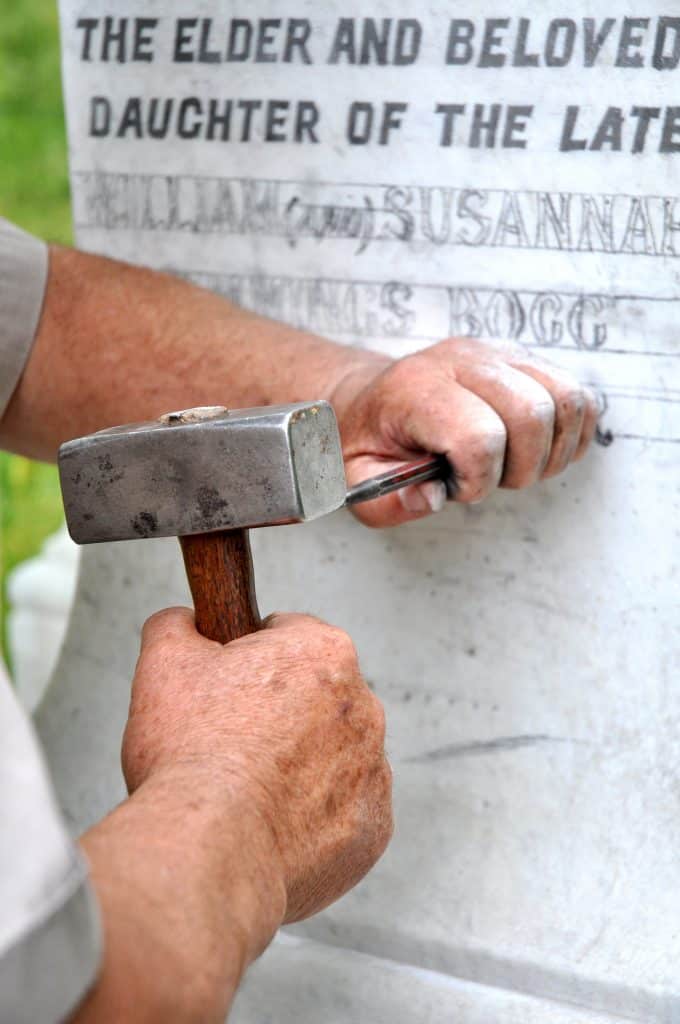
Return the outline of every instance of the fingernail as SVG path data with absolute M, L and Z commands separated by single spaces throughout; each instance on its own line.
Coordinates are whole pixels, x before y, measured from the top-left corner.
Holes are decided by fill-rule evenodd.
M 399 492 L 401 502 L 405 510 L 413 514 L 435 513 L 441 510 L 446 503 L 447 493 L 446 484 L 442 481 L 429 481 L 420 485 L 405 488 Z
M 436 480 L 427 482 L 421 486 L 424 493 L 430 509 L 434 513 L 441 511 L 445 505 L 447 500 L 447 490 L 445 482 L 440 480 Z

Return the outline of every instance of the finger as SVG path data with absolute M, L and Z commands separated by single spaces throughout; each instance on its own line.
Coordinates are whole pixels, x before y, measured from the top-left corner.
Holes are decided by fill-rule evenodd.
M 276 612 L 270 614 L 262 621 L 261 628 L 268 630 L 305 630 L 311 628 L 316 628 L 327 625 L 324 621 L 314 616 L 301 613 L 286 613 Z
M 194 613 L 191 609 L 183 607 L 173 607 L 156 612 L 146 620 L 142 627 L 141 640 L 142 650 L 157 642 L 182 642 L 188 639 L 197 639 L 200 635 L 196 632 Z
M 440 511 L 446 503 L 448 495 L 447 486 L 443 480 L 434 480 L 415 485 L 407 486 L 383 498 L 356 505 L 352 510 L 358 518 L 367 525 L 378 527 L 393 526 Z M 377 461 L 372 455 L 353 460 L 348 472 L 348 479 L 358 482 L 402 466 L 404 461 L 384 460 Z
M 461 383 L 490 405 L 502 420 L 508 435 L 501 486 L 511 488 L 525 487 L 539 479 L 550 458 L 555 418 L 555 407 L 552 397 L 546 388 L 534 378 L 502 362 L 476 361 L 457 366 L 457 375 Z
M 406 511 L 416 516 L 439 512 L 445 505 L 447 498 L 447 487 L 443 480 L 432 480 L 418 485 L 414 485 L 403 488 L 398 493 L 401 503 Z
M 555 420 L 551 453 L 542 474 L 544 478 L 550 477 L 562 472 L 573 459 L 581 444 L 586 413 L 591 417 L 594 410 L 591 408 L 594 398 L 588 390 L 581 385 L 573 375 L 538 357 L 523 355 L 519 359 L 510 358 L 510 365 L 537 380 L 551 395 L 555 408 Z M 585 441 L 583 451 L 589 442 Z
M 590 388 L 584 388 L 585 400 L 585 409 L 580 438 L 571 461 L 579 460 L 585 454 L 595 435 L 599 414 L 599 406 L 597 396 Z
M 597 395 L 590 389 L 580 384 L 574 376 L 517 342 L 485 342 L 478 340 L 472 342 L 461 339 L 447 339 L 422 354 L 428 358 L 444 358 L 454 364 L 460 380 L 466 366 L 473 367 L 481 362 L 505 363 L 533 377 L 547 389 L 555 403 L 555 424 L 553 444 L 543 475 L 551 476 L 565 468 L 569 461 L 580 459 L 585 453 L 595 434 L 599 410 Z
M 310 650 L 323 650 L 327 653 L 332 652 L 333 658 L 344 663 L 357 660 L 357 653 L 353 641 L 346 631 L 311 615 L 295 613 L 273 613 L 262 623 L 264 630 L 290 634 L 291 639 Z M 256 641 L 258 633 L 234 642 Z
M 410 383 L 409 396 L 413 397 L 412 404 L 404 409 L 398 420 L 398 444 L 403 453 L 403 460 L 427 452 L 445 454 L 452 468 L 456 500 L 463 502 L 478 502 L 498 485 L 503 469 L 506 440 L 505 426 L 499 416 L 487 403 L 460 385 L 449 374 L 440 374 L 433 381 L 429 375 L 420 385 L 417 377 Z M 441 508 L 442 486 L 429 487 L 429 483 L 395 492 L 380 499 L 355 506 L 352 511 L 366 525 L 378 527 L 394 526 L 419 518 Z M 349 486 L 400 464 L 393 458 L 387 460 L 371 455 L 360 455 L 349 460 L 346 468 Z

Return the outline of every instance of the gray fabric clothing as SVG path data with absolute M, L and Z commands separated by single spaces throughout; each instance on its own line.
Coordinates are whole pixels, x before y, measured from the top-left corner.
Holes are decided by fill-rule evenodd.
M 0 217 L 0 418 L 8 404 L 29 355 L 41 311 L 47 275 L 47 247 L 43 242 L 15 227 Z
M 40 748 L 31 725 L 0 670 L 0 1024 L 54 1024 L 64 1019 L 82 998 L 96 975 L 101 949 L 99 921 L 94 895 L 88 880 L 86 863 L 70 838 L 58 808 Z M 45 245 L 0 220 L 0 415 L 11 397 L 30 350 L 43 299 L 47 266 Z

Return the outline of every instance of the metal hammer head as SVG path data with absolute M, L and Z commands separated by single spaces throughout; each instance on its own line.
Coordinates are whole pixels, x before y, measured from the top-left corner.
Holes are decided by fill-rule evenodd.
M 64 443 L 59 451 L 59 471 L 69 533 L 79 543 L 197 534 L 227 529 L 301 522 L 334 511 L 345 503 L 346 485 L 340 440 L 335 415 L 329 403 L 319 402 L 228 411 L 221 407 L 198 408 L 165 415 L 158 420 L 112 428 Z

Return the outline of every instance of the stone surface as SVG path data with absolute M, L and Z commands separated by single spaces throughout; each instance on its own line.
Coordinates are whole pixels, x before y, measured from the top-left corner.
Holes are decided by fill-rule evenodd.
M 487 1024 L 491 1021 L 501 1021 L 505 1024 L 596 1024 L 621 1024 L 622 1018 L 590 1013 L 582 1008 L 561 1006 L 551 1001 L 466 982 L 443 974 L 341 948 L 331 948 L 310 941 L 281 937 L 248 973 L 229 1019 L 232 1024 L 298 1024 L 302 1021 L 317 1021 L 313 1008 L 323 1006 L 323 1024 L 392 1024 L 396 1021 L 405 1020 L 426 1024 Z M 355 1017 L 357 1004 L 361 1006 L 361 1018 Z

